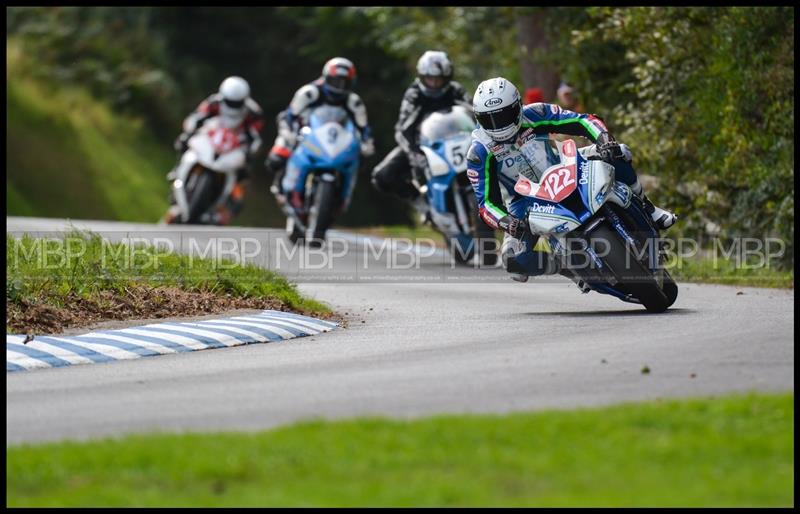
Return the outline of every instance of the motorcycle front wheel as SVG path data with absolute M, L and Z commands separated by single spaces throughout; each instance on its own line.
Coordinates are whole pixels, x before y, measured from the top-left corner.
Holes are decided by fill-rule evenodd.
M 622 239 L 618 232 L 605 221 L 589 234 L 589 242 L 595 253 L 602 256 L 603 263 L 607 266 L 617 283 L 613 287 L 632 295 L 640 301 L 649 312 L 657 313 L 664 312 L 671 304 L 677 295 L 677 285 L 671 301 L 660 287 L 652 271 L 643 265 L 629 246 Z
M 337 188 L 335 182 L 324 180 L 319 180 L 316 186 L 316 190 L 314 196 L 314 201 L 309 212 L 309 222 L 307 232 L 309 246 L 321 246 L 328 228 L 332 225 L 337 204 Z
M 215 200 L 217 196 L 214 177 L 211 171 L 201 168 L 197 168 L 191 172 L 195 177 L 192 188 L 187 191 L 189 210 L 188 208 L 189 216 L 187 223 L 192 224 L 200 223 L 201 218 Z

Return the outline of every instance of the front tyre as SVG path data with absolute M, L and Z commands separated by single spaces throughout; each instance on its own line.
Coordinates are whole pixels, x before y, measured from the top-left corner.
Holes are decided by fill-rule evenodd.
M 309 212 L 309 222 L 307 230 L 307 234 L 309 239 L 309 245 L 317 247 L 321 246 L 325 238 L 326 231 L 333 223 L 337 200 L 337 188 L 335 182 L 326 180 L 320 179 L 317 184 L 313 202 Z
M 662 290 L 667 298 L 668 302 L 668 307 L 672 305 L 675 301 L 678 295 L 678 287 L 674 280 L 666 270 L 663 270 L 663 283 Z
M 214 178 L 211 172 L 204 169 L 195 172 L 195 178 L 192 189 L 187 192 L 189 208 L 189 215 L 187 223 L 192 224 L 200 223 L 201 217 L 211 205 L 216 197 L 214 189 L 215 189 Z
M 614 287 L 637 298 L 649 312 L 657 313 L 664 312 L 672 303 L 677 296 L 677 286 L 675 286 L 674 294 L 671 301 L 659 286 L 651 270 L 641 263 L 629 245 L 625 243 L 617 231 L 612 228 L 607 222 L 602 222 L 590 235 L 590 244 L 595 253 L 602 256 L 602 260 L 616 280 Z M 664 283 L 666 288 L 668 275 L 665 275 Z M 673 283 L 670 276 L 669 281 Z

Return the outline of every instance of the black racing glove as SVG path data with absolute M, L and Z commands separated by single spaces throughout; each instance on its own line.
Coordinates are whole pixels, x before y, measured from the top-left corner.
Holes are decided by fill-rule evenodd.
M 516 239 L 522 239 L 529 231 L 526 222 L 523 220 L 510 215 L 506 215 L 498 221 L 498 226 L 503 230 Z
M 602 132 L 598 137 L 596 143 L 596 149 L 602 160 L 610 164 L 619 159 L 622 159 L 624 156 L 619 144 L 609 132 Z

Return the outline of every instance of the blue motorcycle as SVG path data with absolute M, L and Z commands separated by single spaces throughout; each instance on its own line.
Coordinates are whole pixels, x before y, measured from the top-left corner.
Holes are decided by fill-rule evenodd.
M 599 159 L 594 145 L 579 149 L 572 138 L 557 143 L 544 137 L 529 140 L 520 150 L 531 163 L 542 163 L 538 176 L 519 175 L 513 190 L 519 195 L 532 198 L 526 216 L 531 233 L 539 234 L 551 251 L 564 262 L 577 279 L 583 280 L 590 290 L 614 296 L 624 301 L 643 305 L 649 312 L 663 312 L 673 304 L 678 294 L 678 287 L 664 266 L 664 254 L 659 232 L 646 211 L 641 199 L 623 182 L 615 180 L 615 167 Z
M 494 265 L 497 261 L 497 242 L 494 236 L 494 229 L 485 224 L 478 214 L 477 202 L 471 184 L 468 179 L 466 155 L 471 143 L 471 132 L 477 126 L 468 110 L 460 106 L 430 113 L 421 123 L 419 133 L 420 148 L 427 159 L 426 184 L 419 189 L 424 194 L 428 205 L 428 219 L 434 228 L 443 234 L 447 248 L 456 261 L 463 264 L 468 263 L 477 256 L 479 264 Z
M 324 240 L 326 232 L 337 216 L 347 209 L 356 181 L 360 160 L 360 144 L 357 129 L 343 108 L 329 105 L 323 105 L 313 110 L 309 115 L 308 124 L 301 129 L 297 146 L 288 160 L 282 186 L 287 195 L 294 195 L 302 198 L 302 207 L 296 207 L 284 199 L 279 199 L 279 203 L 287 218 L 286 230 L 293 244 L 305 239 L 313 246 L 320 246 Z

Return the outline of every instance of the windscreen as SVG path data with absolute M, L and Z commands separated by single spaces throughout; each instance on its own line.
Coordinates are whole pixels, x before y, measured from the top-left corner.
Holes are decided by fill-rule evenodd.
M 431 146 L 437 141 L 444 140 L 451 137 L 465 133 L 470 133 L 475 129 L 476 125 L 468 111 L 464 107 L 456 106 L 451 109 L 446 111 L 437 111 L 431 114 L 424 120 L 420 126 L 420 144 L 427 146 Z

